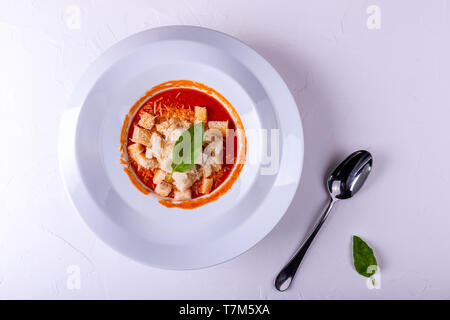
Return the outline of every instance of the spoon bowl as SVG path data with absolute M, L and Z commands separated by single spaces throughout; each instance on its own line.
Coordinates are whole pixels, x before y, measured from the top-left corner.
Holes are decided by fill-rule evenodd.
M 358 192 L 366 180 L 371 171 L 373 162 L 371 154 L 367 151 L 361 150 L 353 153 L 346 158 L 331 174 L 327 182 L 328 190 L 332 198 L 338 200 L 348 199 Z

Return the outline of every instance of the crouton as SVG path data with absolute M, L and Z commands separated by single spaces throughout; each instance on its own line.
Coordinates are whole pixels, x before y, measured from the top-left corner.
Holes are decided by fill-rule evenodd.
M 142 154 L 144 150 L 144 146 L 142 144 L 136 143 L 129 146 L 128 147 L 128 151 L 129 157 L 137 162 L 138 156 L 138 155 Z
M 223 138 L 222 133 L 220 130 L 216 129 L 209 129 L 204 132 L 204 138 L 203 140 L 204 144 L 207 144 L 213 141 L 223 141 Z
M 207 109 L 204 107 L 195 106 L 195 123 L 197 123 L 202 122 L 206 124 L 207 120 Z
M 167 197 L 170 193 L 172 189 L 172 185 L 164 181 L 160 182 L 162 183 L 157 184 L 156 189 L 155 187 L 155 192 L 159 195 L 165 197 Z
M 184 131 L 186 131 L 191 125 L 189 122 L 185 121 L 176 121 L 173 119 L 169 119 L 169 120 L 156 124 L 156 129 L 165 139 L 167 143 L 175 143 Z
M 187 130 L 183 128 L 173 128 L 175 129 L 170 128 L 166 133 L 166 139 L 167 143 L 172 144 L 176 142 L 183 133 L 184 132 Z
M 190 200 L 192 198 L 191 195 L 191 189 L 187 189 L 183 191 L 174 190 L 174 199 L 177 200 L 183 201 Z
M 211 176 L 212 172 L 212 169 L 211 165 L 205 164 L 203 165 L 202 165 L 201 169 L 203 174 L 203 178 L 204 176 L 205 178 Z
M 139 165 L 147 169 L 153 169 L 158 167 L 158 163 L 156 159 L 152 158 L 153 159 L 149 159 L 144 156 L 144 154 L 140 154 L 138 157 L 137 162 Z
M 153 132 L 150 139 L 151 145 L 151 149 L 152 153 L 156 158 L 161 159 L 163 155 L 163 143 L 162 138 L 158 133 L 154 132 Z
M 139 154 L 135 160 L 139 166 L 143 167 L 146 169 L 152 169 L 157 168 L 158 164 L 159 163 L 155 160 L 157 159 L 148 159 L 144 156 L 143 152 L 142 154 Z
M 149 130 L 142 128 L 138 126 L 135 126 L 134 129 L 133 135 L 131 140 L 136 143 L 138 143 L 142 144 L 146 146 L 150 146 L 151 144 L 151 139 L 150 141 L 151 136 L 151 132 Z
M 215 129 L 220 131 L 222 135 L 226 137 L 227 136 L 228 126 L 228 120 L 226 121 L 209 121 L 208 124 L 208 128 L 211 129 Z
M 154 168 L 158 167 L 158 162 L 154 159 L 149 159 L 144 156 L 144 146 L 138 143 L 136 143 L 128 147 L 128 153 L 130 158 L 135 161 L 138 165 L 143 167 L 147 169 Z
M 138 125 L 146 129 L 151 130 L 153 127 L 155 123 L 155 116 L 154 116 L 147 112 L 142 112 L 140 115 L 140 121 L 139 119 Z
M 199 192 L 203 194 L 207 194 L 211 192 L 212 187 L 213 183 L 213 179 L 211 178 L 203 178 L 199 189 Z
M 167 157 L 168 158 L 161 159 L 159 167 L 160 168 L 164 171 L 168 173 L 172 171 L 172 161 L 171 159 Z
M 154 155 L 150 147 L 148 147 L 146 148 L 145 157 L 149 159 L 150 159 L 154 157 Z
M 155 125 L 157 131 L 162 134 L 164 135 L 167 129 L 172 125 L 173 121 L 170 119 L 166 121 L 163 121 Z
M 164 181 L 164 180 L 166 176 L 166 172 L 160 169 L 156 169 L 153 178 L 153 183 L 157 185 Z
M 179 172 L 175 172 L 171 175 L 174 181 L 174 185 L 176 186 L 178 190 L 183 191 L 192 186 L 192 185 L 195 181 L 196 176 L 186 173 Z
M 204 148 L 203 155 L 203 164 L 206 165 L 210 165 L 212 166 L 223 163 L 223 144 L 219 141 L 214 141 L 210 143 Z

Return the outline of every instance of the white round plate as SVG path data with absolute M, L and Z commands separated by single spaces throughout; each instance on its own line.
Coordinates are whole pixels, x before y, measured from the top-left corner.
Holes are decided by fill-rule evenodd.
M 192 269 L 215 265 L 237 256 L 253 246 L 271 231 L 286 211 L 296 191 L 301 172 L 303 157 L 303 137 L 301 121 L 295 102 L 282 79 L 269 63 L 253 50 L 241 42 L 227 35 L 204 28 L 185 26 L 170 26 L 144 31 L 119 42 L 103 54 L 87 71 L 74 92 L 61 120 L 59 139 L 59 162 L 66 189 L 79 213 L 94 232 L 106 243 L 121 253 L 146 264 L 167 269 Z M 124 118 L 133 104 L 152 87 L 163 82 L 178 79 L 198 81 L 215 89 L 230 101 L 241 117 L 247 136 L 247 162 L 232 189 L 216 201 L 196 209 L 190 210 L 163 207 L 153 196 L 141 194 L 131 183 L 119 161 L 120 133 Z M 272 174 L 261 174 L 261 169 L 267 166 L 263 154 L 264 136 L 256 133 L 263 129 L 279 129 L 279 166 L 275 162 Z

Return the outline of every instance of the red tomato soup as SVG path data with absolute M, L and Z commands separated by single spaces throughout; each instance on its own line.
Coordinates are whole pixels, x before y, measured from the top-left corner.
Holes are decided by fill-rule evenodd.
M 156 93 L 146 100 L 138 109 L 134 116 L 129 123 L 125 146 L 128 153 L 128 174 L 132 178 L 131 170 L 144 188 L 133 182 L 142 192 L 147 193 L 147 189 L 165 198 L 181 201 L 191 201 L 202 196 L 210 194 L 224 183 L 230 175 L 237 162 L 238 140 L 235 132 L 237 128 L 235 122 L 225 106 L 214 97 L 200 90 L 188 88 L 173 88 Z M 203 155 L 203 159 L 200 164 L 196 164 L 186 172 L 173 172 L 171 168 L 173 147 L 181 134 L 195 124 L 203 122 L 204 129 L 203 152 L 210 149 L 210 156 Z M 226 150 L 227 140 L 229 146 L 232 138 L 233 150 Z

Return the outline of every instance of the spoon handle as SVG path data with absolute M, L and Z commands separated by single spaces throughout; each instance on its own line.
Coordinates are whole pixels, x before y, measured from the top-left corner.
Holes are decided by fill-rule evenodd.
M 326 209 L 314 227 L 313 231 L 311 232 L 303 242 L 294 255 L 286 265 L 280 272 L 277 277 L 275 281 L 275 285 L 276 289 L 280 291 L 284 291 L 288 289 L 291 283 L 302 260 L 315 237 L 319 231 L 321 227 L 327 218 L 336 200 L 331 199 Z

